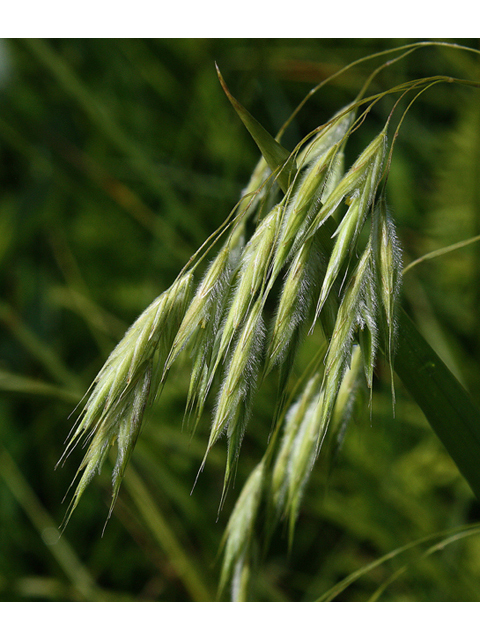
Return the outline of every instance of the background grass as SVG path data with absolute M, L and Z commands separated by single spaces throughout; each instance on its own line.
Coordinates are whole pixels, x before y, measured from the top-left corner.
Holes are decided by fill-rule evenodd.
M 62 500 L 80 461 L 81 451 L 74 452 L 63 467 L 53 471 L 72 423 L 69 415 L 129 323 L 173 280 L 188 258 L 228 215 L 259 156 L 220 87 L 213 64 L 216 60 L 233 94 L 274 134 L 311 87 L 355 59 L 406 42 L 388 40 L 6 40 L 0 43 L 0 548 L 0 594 L 3 600 L 214 600 L 220 566 L 218 548 L 228 516 L 243 482 L 265 449 L 275 400 L 273 383 L 262 388 L 241 454 L 236 483 L 217 519 L 225 458 L 225 441 L 217 443 L 191 496 L 190 492 L 207 443 L 208 419 L 193 438 L 181 428 L 188 383 L 187 365 L 177 367 L 142 432 L 112 518 L 101 537 L 111 490 L 107 469 L 87 491 L 61 539 L 57 532 L 65 510 Z M 372 425 L 367 418 L 350 433 L 326 481 L 325 462 L 314 472 L 299 519 L 293 550 L 288 554 L 286 532 L 279 529 L 257 575 L 254 597 L 259 600 L 314 600 L 346 576 L 392 550 L 431 534 L 479 520 L 478 503 L 418 408 L 398 381 L 396 417 L 392 417 L 388 370 L 380 367 L 374 392 Z M 443 84 L 425 93 L 409 112 L 396 143 L 387 191 L 408 262 L 429 251 L 480 233 L 480 100 L 475 89 Z M 403 302 L 424 335 L 480 405 L 480 247 L 476 244 L 413 268 L 405 277 Z M 426 545 L 416 547 L 369 572 L 340 595 L 339 599 L 364 602 L 408 560 L 409 568 L 380 595 L 388 601 L 475 600 L 480 598 L 480 537 L 472 536 L 422 558 Z M 479 58 L 464 51 L 428 47 L 392 66 L 375 79 L 375 93 L 420 76 L 445 74 L 479 81 Z M 309 101 L 281 141 L 288 148 L 354 98 L 374 65 L 373 61 L 341 76 Z M 382 127 L 396 97 L 380 101 L 350 146 L 350 160 Z M 309 357 L 307 352 L 298 362 L 299 373 Z M 459 42 L 478 49 L 477 41 Z

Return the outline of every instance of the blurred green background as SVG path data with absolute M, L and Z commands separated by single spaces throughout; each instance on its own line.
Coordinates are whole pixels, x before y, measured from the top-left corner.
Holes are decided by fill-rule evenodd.
M 236 483 L 218 515 L 225 459 L 225 441 L 217 443 L 191 496 L 191 489 L 206 446 L 208 416 L 192 439 L 182 424 L 189 368 L 178 366 L 142 432 L 114 512 L 102 536 L 110 494 L 108 468 L 89 488 L 60 540 L 57 535 L 67 504 L 61 504 L 83 454 L 77 450 L 54 472 L 73 419 L 68 417 L 117 341 L 139 313 L 171 283 L 190 256 L 230 213 L 259 156 L 219 85 L 214 64 L 218 64 L 233 94 L 274 134 L 313 85 L 359 57 L 407 43 L 401 40 L 171 39 L 167 40 L 1 40 L 0 46 L 0 592 L 2 600 L 134 600 L 183 601 L 214 599 L 220 566 L 218 550 L 227 519 L 242 484 L 266 447 L 275 398 L 269 385 L 261 390 L 242 450 Z M 320 464 L 310 481 L 290 554 L 285 533 L 280 527 L 255 577 L 253 599 L 264 601 L 315 600 L 344 577 L 389 552 L 425 536 L 480 520 L 480 509 L 469 488 L 414 403 L 398 381 L 396 415 L 393 419 L 387 366 L 379 366 L 371 417 L 350 432 L 327 481 Z M 480 103 L 478 90 L 442 83 L 424 94 L 408 113 L 395 146 L 387 192 L 408 262 L 427 252 L 480 233 Z M 480 404 L 480 247 L 476 244 L 415 267 L 405 277 L 403 301 L 424 335 Z M 388 601 L 473 601 L 480 599 L 480 536 L 471 536 L 427 555 L 428 544 L 418 545 L 366 574 L 339 596 L 339 600 L 366 601 L 408 563 L 380 597 Z M 440 74 L 480 81 L 480 57 L 462 50 L 428 47 L 387 68 L 374 80 L 373 93 L 415 78 Z M 353 99 L 378 61 L 370 61 L 342 75 L 311 98 L 281 141 L 289 148 Z M 379 131 L 397 99 L 392 95 L 376 105 L 350 147 L 349 160 Z M 478 49 L 478 40 L 456 42 Z M 402 102 L 395 116 L 397 122 L 407 102 Z

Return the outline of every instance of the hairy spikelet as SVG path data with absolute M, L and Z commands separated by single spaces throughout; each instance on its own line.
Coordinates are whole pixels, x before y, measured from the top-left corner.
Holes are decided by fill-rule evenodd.
M 308 140 L 299 154 L 297 158 L 297 164 L 301 168 L 309 164 L 312 165 L 317 159 L 325 154 L 330 149 L 336 145 L 345 141 L 354 119 L 354 109 L 349 105 L 334 115 L 329 122 L 319 128 L 318 132 L 314 133 L 312 140 Z
M 368 289 L 367 284 L 372 277 L 372 252 L 370 242 L 360 259 L 354 272 L 350 279 L 343 298 L 338 310 L 337 318 L 325 361 L 325 368 L 323 385 L 325 397 L 322 418 L 323 425 L 327 425 L 331 417 L 340 386 L 351 359 L 355 332 L 365 327 L 365 296 Z
M 230 442 L 233 438 L 236 443 L 232 456 L 236 456 L 242 439 L 245 426 L 245 420 L 248 415 L 248 407 L 257 378 L 264 335 L 264 325 L 262 315 L 262 301 L 260 297 L 254 304 L 244 325 L 240 331 L 235 347 L 232 352 L 225 377 L 219 393 L 208 442 L 206 455 L 225 429 Z
M 321 374 L 316 374 L 307 381 L 302 392 L 297 400 L 290 408 L 285 418 L 282 441 L 273 467 L 271 484 L 272 498 L 278 512 L 285 512 L 287 501 L 290 502 L 293 495 L 292 484 L 301 481 L 301 477 L 293 477 L 295 451 L 302 436 L 302 425 L 307 424 L 319 405 L 319 394 L 321 386 Z
M 282 225 L 274 258 L 270 283 L 274 281 L 288 260 L 294 255 L 305 239 L 305 235 L 311 219 L 321 205 L 321 199 L 337 153 L 339 148 L 337 144 L 324 153 L 312 164 L 308 166 L 305 172 L 299 179 L 300 184 L 293 192 L 292 198 L 286 200 Z
M 227 242 L 208 268 L 192 300 L 175 337 L 174 341 L 165 366 L 167 371 L 181 351 L 186 347 L 193 333 L 200 327 L 207 324 L 210 319 L 214 317 L 218 306 L 222 304 L 222 299 L 234 268 L 236 264 L 235 255 L 233 255 Z
M 110 409 L 114 409 L 134 387 L 141 368 L 152 358 L 160 340 L 168 341 L 176 327 L 177 317 L 183 313 L 190 296 L 192 275 L 188 274 L 180 279 L 150 305 L 127 331 L 124 337 L 112 352 L 102 368 L 95 378 L 90 396 L 82 412 L 83 417 L 71 439 L 69 446 L 85 431 L 106 415 Z
M 344 441 L 347 431 L 359 425 L 365 419 L 365 411 L 368 400 L 368 391 L 360 345 L 354 345 L 350 365 L 345 374 L 341 383 L 328 428 L 328 456 L 325 460 L 329 467 L 328 473 L 334 465 Z
M 363 227 L 368 210 L 374 199 L 383 162 L 386 138 L 383 131 L 367 148 L 360 156 L 356 162 L 330 195 L 319 214 L 320 219 L 315 224 L 332 214 L 340 204 L 341 200 L 348 195 L 350 204 L 347 212 L 340 223 L 335 233 L 336 240 L 329 260 L 316 311 L 317 318 L 347 256 L 352 255 L 355 250 L 359 234 Z
M 377 286 L 380 290 L 379 295 L 386 325 L 386 349 L 391 375 L 393 403 L 395 399 L 394 380 L 393 371 L 393 361 L 395 346 L 395 340 L 397 328 L 396 313 L 402 278 L 402 251 L 397 236 L 394 222 L 387 209 L 385 198 L 381 198 L 375 210 L 373 229 L 372 233 L 377 281 Z
M 375 178 L 377 178 L 383 161 L 384 149 L 386 142 L 386 134 L 385 129 L 374 139 L 360 155 L 357 160 L 337 184 L 313 219 L 308 231 L 308 235 L 313 235 L 324 222 L 328 218 L 334 214 L 343 200 L 348 197 L 354 199 L 359 198 L 359 211 L 364 213 L 373 200 L 377 186 Z
M 70 507 L 67 521 L 94 474 L 100 471 L 110 447 L 117 441 L 117 458 L 113 478 L 113 502 L 116 498 L 128 459 L 138 436 L 144 411 L 150 396 L 155 354 L 160 342 L 164 350 L 170 346 L 191 295 L 192 274 L 187 274 L 179 279 L 147 308 L 129 329 L 122 340 L 113 351 L 94 381 L 92 390 L 61 460 L 71 451 L 83 434 L 91 441 L 76 476 L 83 472 Z
M 364 364 L 365 376 L 368 387 L 372 393 L 373 381 L 373 377 L 379 343 L 378 302 L 378 296 L 375 287 L 375 282 L 372 269 L 372 277 L 367 277 L 365 281 L 365 287 L 361 312 L 361 318 L 363 322 L 361 323 L 358 337 Z
M 266 358 L 267 373 L 272 367 L 283 359 L 295 333 L 296 329 L 306 321 L 312 304 L 318 279 L 324 270 L 320 253 L 315 239 L 311 238 L 301 248 L 290 264 L 279 300 Z
M 394 335 L 396 328 L 396 308 L 401 284 L 402 270 L 402 254 L 394 223 L 387 209 L 385 200 L 383 197 L 376 208 L 373 233 L 376 258 L 376 266 L 380 282 L 380 297 L 385 314 L 388 327 L 388 349 L 391 356 Z
M 220 320 L 224 305 L 216 304 L 214 312 L 207 322 L 202 322 L 197 328 L 190 341 L 192 346 L 190 355 L 192 362 L 189 387 L 185 412 L 188 417 L 192 412 L 194 419 L 192 430 L 194 430 L 201 416 L 210 386 L 210 372 L 212 364 L 213 353 L 215 340 L 219 327 Z
M 112 477 L 113 487 L 112 503 L 110 508 L 109 515 L 111 515 L 129 459 L 134 448 L 141 428 L 144 413 L 149 395 L 151 383 L 152 373 L 151 366 L 147 364 L 143 373 L 139 378 L 136 388 L 132 394 L 132 399 L 121 418 L 119 422 L 119 428 L 117 436 L 117 443 L 118 453 Z
M 244 600 L 247 587 L 249 560 L 254 526 L 264 489 L 265 479 L 264 463 L 260 462 L 255 468 L 247 480 L 243 488 L 228 522 L 224 539 L 225 549 L 219 587 L 220 594 L 224 589 L 233 575 L 232 586 L 232 600 Z
M 286 500 L 286 509 L 289 520 L 289 538 L 291 543 L 293 539 L 293 531 L 299 508 L 306 486 L 319 451 L 319 445 L 323 440 L 327 424 L 321 420 L 323 409 L 323 391 L 319 391 L 314 397 L 309 405 L 293 442 L 289 457 L 288 482 Z
M 217 352 L 213 374 L 226 351 L 230 347 L 232 340 L 248 313 L 253 301 L 264 284 L 278 235 L 282 207 L 280 203 L 263 219 L 242 253 L 234 290 L 227 315 L 221 329 L 221 337 Z
M 340 224 L 335 232 L 336 240 L 331 254 L 323 281 L 322 287 L 317 305 L 316 316 L 318 316 L 346 258 L 354 249 L 355 234 L 360 222 L 359 199 L 355 198 L 351 203 L 348 210 Z

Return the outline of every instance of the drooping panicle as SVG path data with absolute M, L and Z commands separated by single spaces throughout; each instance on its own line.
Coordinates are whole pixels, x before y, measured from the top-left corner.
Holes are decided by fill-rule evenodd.
M 193 256 L 173 285 L 153 302 L 124 335 L 96 378 L 64 455 L 85 435 L 88 446 L 76 477 L 80 476 L 67 516 L 67 521 L 90 480 L 101 468 L 112 445 L 118 445 L 113 468 L 111 514 L 130 457 L 142 427 L 145 410 L 166 381 L 171 365 L 191 363 L 186 415 L 197 427 L 213 388 L 217 392 L 201 473 L 212 447 L 226 434 L 227 450 L 221 508 L 233 477 L 257 388 L 271 383 L 266 377 L 278 366 L 277 400 L 266 451 L 245 484 L 227 526 L 220 588 L 231 582 L 233 599 L 245 599 L 261 504 L 272 518 L 265 527 L 268 538 L 281 517 L 288 521 L 290 543 L 302 499 L 315 462 L 329 442 L 338 447 L 369 390 L 371 401 L 377 357 L 383 346 L 392 367 L 396 327 L 395 309 L 400 287 L 401 254 L 394 226 L 383 199 L 378 199 L 387 143 L 385 126 L 345 172 L 345 147 L 351 133 L 362 124 L 370 110 L 354 122 L 356 106 L 351 104 L 305 138 L 291 153 L 266 131 L 230 93 L 220 75 L 226 93 L 263 154 L 241 198 L 224 223 Z M 223 242 L 194 289 L 193 274 L 220 238 Z M 304 339 L 312 343 L 312 353 L 299 351 Z

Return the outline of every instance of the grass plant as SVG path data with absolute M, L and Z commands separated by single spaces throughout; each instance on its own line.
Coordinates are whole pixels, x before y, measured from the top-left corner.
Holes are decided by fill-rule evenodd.
M 475 93 L 479 79 L 437 75 L 399 81 L 386 88 L 378 79 L 409 58 L 435 50 L 460 54 L 472 62 L 472 77 L 478 70 L 478 50 L 450 43 L 410 43 L 357 58 L 315 86 L 274 136 L 234 97 L 217 66 L 218 82 L 261 154 L 238 201 L 213 234 L 198 232 L 196 251 L 187 259 L 182 248 L 177 264 L 185 264 L 117 342 L 77 407 L 77 417 L 59 462 L 63 466 L 81 442 L 85 450 L 74 479 L 76 485 L 63 523 L 71 527 L 85 489 L 106 464 L 111 466 L 111 496 L 107 520 L 118 510 L 128 522 L 132 508 L 122 499 L 121 482 L 136 506 L 134 533 L 139 538 L 139 519 L 161 547 L 170 549 L 173 569 L 194 599 L 229 598 L 237 601 L 255 598 L 261 566 L 286 530 L 290 553 L 294 553 L 302 511 L 309 503 L 309 483 L 324 486 L 325 476 L 335 477 L 335 463 L 348 449 L 349 434 L 363 423 L 392 422 L 407 389 L 423 414 L 477 498 L 480 494 L 480 413 L 467 391 L 421 334 L 410 316 L 416 307 L 409 302 L 409 277 L 431 259 L 473 247 L 479 233 L 413 260 L 402 248 L 402 229 L 390 204 L 391 180 L 396 184 L 396 151 L 409 115 L 438 86 Z M 126 469 L 137 456 L 161 475 L 161 466 L 142 445 L 142 428 L 169 399 L 169 394 L 183 395 L 185 416 L 173 418 L 180 435 L 192 444 L 194 469 L 189 469 L 194 490 L 222 475 L 222 483 L 213 482 L 214 511 L 220 520 L 228 508 L 230 515 L 219 548 L 223 553 L 218 586 L 202 584 L 201 571 L 182 548 L 181 517 L 173 515 L 172 525 L 135 471 Z M 348 76 L 352 68 L 369 63 L 377 64 L 353 96 L 333 106 L 330 116 L 288 146 L 284 139 L 295 120 L 328 85 Z M 41 41 L 25 45 L 97 123 L 99 116 L 85 88 L 49 44 Z M 153 184 L 149 161 L 112 120 L 104 133 L 117 151 L 128 153 L 139 178 L 173 203 L 175 196 Z M 348 578 L 329 588 L 320 579 L 304 597 L 332 599 L 367 573 L 415 546 L 409 543 L 352 572 Z M 28 392 L 78 399 L 78 380 L 63 389 L 24 383 L 23 378 L 10 376 L 2 386 L 12 389 L 24 384 Z M 40 361 L 58 382 L 65 380 L 60 364 L 46 346 L 35 346 Z M 172 499 L 192 522 L 199 520 L 187 491 L 172 489 Z M 403 565 L 377 584 L 371 598 L 378 599 L 406 570 Z M 82 597 L 100 598 L 88 572 L 79 565 Z M 88 311 L 93 334 L 102 339 L 97 327 L 108 320 L 107 314 Z M 475 534 L 467 527 L 450 539 L 445 532 L 444 546 Z M 241 467 L 246 447 L 251 470 Z M 265 395 L 272 399 L 265 411 L 261 405 Z M 416 536 L 425 544 L 431 539 L 428 534 Z M 166 470 L 164 486 L 173 486 Z M 384 411 L 378 411 L 380 388 Z M 426 557 L 441 547 L 427 548 Z M 218 456 L 224 442 L 224 460 Z M 392 200 L 399 200 L 394 186 Z M 239 495 L 231 506 L 232 493 Z
M 272 174 L 257 207 L 264 213 L 247 243 L 238 233 L 238 224 L 243 230 L 251 201 L 232 220 L 224 245 L 208 269 L 192 301 L 187 293 L 193 274 L 189 270 L 142 314 L 113 352 L 96 379 L 81 421 L 68 443 L 67 453 L 84 431 L 91 437 L 67 520 L 96 471 L 100 471 L 110 446 L 116 441 L 118 452 L 113 474 L 112 511 L 129 458 L 137 440 L 150 391 L 154 354 L 163 364 L 162 385 L 176 357 L 193 342 L 194 367 L 191 382 L 199 417 L 218 370 L 223 370 L 202 469 L 210 451 L 223 433 L 227 436 L 228 448 L 224 485 L 224 494 L 238 459 L 261 367 L 270 372 L 288 352 L 290 367 L 296 353 L 289 354 L 293 333 L 313 332 L 330 295 L 336 312 L 323 322 L 326 355 L 306 381 L 304 391 L 286 416 L 282 446 L 253 471 L 229 520 L 221 587 L 225 587 L 226 577 L 231 572 L 233 599 L 247 594 L 245 581 L 250 572 L 249 544 L 262 495 L 266 502 L 275 501 L 279 515 L 289 514 L 291 537 L 304 488 L 327 434 L 334 411 L 342 417 L 339 393 L 348 371 L 355 371 L 362 360 L 366 384 L 371 390 L 379 347 L 386 354 L 393 380 L 397 325 L 397 308 L 401 285 L 402 255 L 393 220 L 388 213 L 385 198 L 387 175 L 383 174 L 390 118 L 381 132 L 368 145 L 348 170 L 339 172 L 344 145 L 366 117 L 368 109 L 354 120 L 351 116 L 358 103 L 347 108 L 289 154 L 230 93 L 217 67 L 221 85 L 257 144 Z M 331 218 L 336 226 L 327 246 L 318 250 L 316 261 L 324 264 L 319 293 L 307 297 L 304 292 L 313 288 L 313 268 L 308 264 L 318 233 Z M 285 283 L 265 348 L 265 307 L 279 276 L 286 270 Z M 437 80 L 428 78 L 406 88 L 420 93 Z M 278 189 L 278 203 L 267 213 L 271 189 Z M 271 482 L 265 481 L 269 460 L 274 462 Z M 353 403 L 355 398 L 341 398 L 344 407 Z M 475 434 L 480 448 L 480 431 L 475 426 Z M 302 162 L 297 167 L 296 156 L 301 151 Z M 367 228 L 367 241 L 359 239 Z M 349 393 L 358 393 L 354 385 Z

